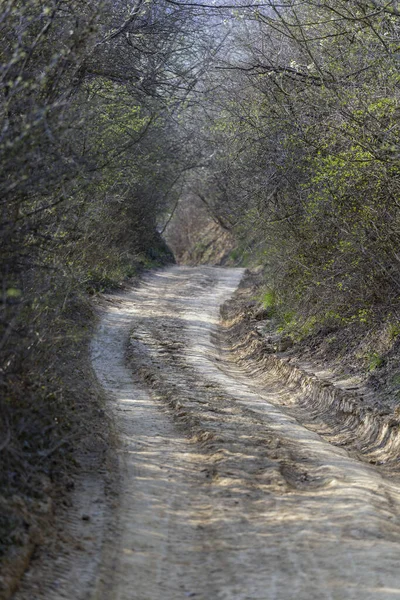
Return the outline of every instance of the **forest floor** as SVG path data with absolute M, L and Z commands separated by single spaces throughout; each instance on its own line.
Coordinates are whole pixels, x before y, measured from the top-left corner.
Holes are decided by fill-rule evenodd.
M 48 561 L 47 574 L 58 561 L 60 570 L 33 591 L 31 582 L 41 576 L 40 564 L 29 573 L 15 600 L 84 600 L 181 599 L 210 600 L 386 600 L 400 597 L 398 562 L 400 547 L 400 479 L 397 459 L 399 436 L 397 419 L 364 401 L 360 390 L 303 369 L 284 353 L 266 354 L 266 344 L 248 317 L 253 293 L 251 285 L 242 285 L 220 315 L 220 307 L 234 294 L 243 276 L 243 269 L 175 266 L 147 275 L 137 288 L 108 295 L 102 304 L 100 325 L 92 344 L 93 367 L 108 398 L 104 417 L 113 422 L 119 437 L 113 480 L 115 496 L 104 501 L 104 490 L 84 484 L 74 508 L 81 518 L 74 520 L 86 548 Z

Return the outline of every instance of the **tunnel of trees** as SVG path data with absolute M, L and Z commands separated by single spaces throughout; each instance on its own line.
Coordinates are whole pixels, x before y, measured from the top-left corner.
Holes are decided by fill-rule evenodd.
M 0 483 L 11 491 L 23 480 L 29 488 L 31 463 L 38 450 L 48 457 L 64 434 L 53 425 L 63 401 L 53 366 L 55 338 L 67 335 L 65 321 L 84 306 L 84 297 L 115 285 L 144 267 L 164 264 L 173 259 L 160 233 L 172 226 L 183 197 L 202 207 L 218 226 L 234 237 L 237 246 L 231 257 L 241 264 L 262 264 L 268 286 L 288 330 L 306 331 L 324 324 L 373 324 L 386 319 L 394 336 L 400 332 L 400 147 L 399 143 L 400 87 L 400 8 L 397 2 L 385 0 L 250 0 L 221 1 L 143 0 L 3 0 L 0 9 L 0 134 L 1 186 L 0 265 L 2 282 L 0 328 L 0 449 L 3 465 Z M 196 231 L 196 210 L 192 210 L 191 227 Z

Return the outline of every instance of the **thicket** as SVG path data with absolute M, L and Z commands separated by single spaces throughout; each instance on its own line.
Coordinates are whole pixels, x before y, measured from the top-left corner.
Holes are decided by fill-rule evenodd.
M 5 0 L 0 6 L 0 201 L 1 205 L 0 250 L 1 297 L 0 316 L 0 492 L 10 497 L 15 493 L 38 494 L 40 474 L 52 475 L 51 460 L 64 449 L 63 442 L 72 440 L 70 412 L 75 410 L 74 401 L 66 392 L 59 368 L 70 352 L 85 336 L 91 320 L 84 296 L 116 284 L 145 267 L 173 260 L 156 228 L 169 202 L 174 201 L 174 185 L 192 160 L 177 125 L 178 115 L 196 81 L 201 66 L 199 57 L 208 53 L 199 34 L 188 47 L 188 36 L 195 33 L 186 12 L 164 2 L 72 0 Z M 0 514 L 0 533 L 4 541 L 6 524 Z
M 322 325 L 371 324 L 377 319 L 388 318 L 395 328 L 400 318 L 400 149 L 399 145 L 400 15 L 396 2 L 331 0 L 301 2 L 288 0 L 283 3 L 267 2 L 238 13 L 230 31 L 232 43 L 210 77 L 220 84 L 209 113 L 200 116 L 203 140 L 208 140 L 215 155 L 208 166 L 205 187 L 214 209 L 239 238 L 242 255 L 264 265 L 276 308 L 288 329 L 304 333 Z

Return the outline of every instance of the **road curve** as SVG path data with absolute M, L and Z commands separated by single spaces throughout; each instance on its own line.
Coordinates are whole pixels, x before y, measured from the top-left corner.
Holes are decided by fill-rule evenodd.
M 117 526 L 107 551 L 96 596 L 98 600 L 294 600 L 393 600 L 400 597 L 400 489 L 397 483 L 383 479 L 376 468 L 354 460 L 341 448 L 334 447 L 286 413 L 284 406 L 288 391 L 275 379 L 262 385 L 247 376 L 219 350 L 215 337 L 220 305 L 232 295 L 244 273 L 240 269 L 173 267 L 148 275 L 138 289 L 110 296 L 92 347 L 93 363 L 97 376 L 107 392 L 121 441 L 120 456 L 122 477 L 121 494 L 116 504 Z

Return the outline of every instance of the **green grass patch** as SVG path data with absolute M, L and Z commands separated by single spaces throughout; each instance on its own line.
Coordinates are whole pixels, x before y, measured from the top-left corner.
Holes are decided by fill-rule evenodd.
M 276 294 L 274 290 L 267 290 L 262 296 L 261 300 L 264 307 L 265 308 L 275 310 L 276 308 Z
M 383 366 L 385 362 L 384 358 L 379 354 L 377 352 L 373 352 L 367 355 L 367 361 L 368 371 L 372 371 Z

